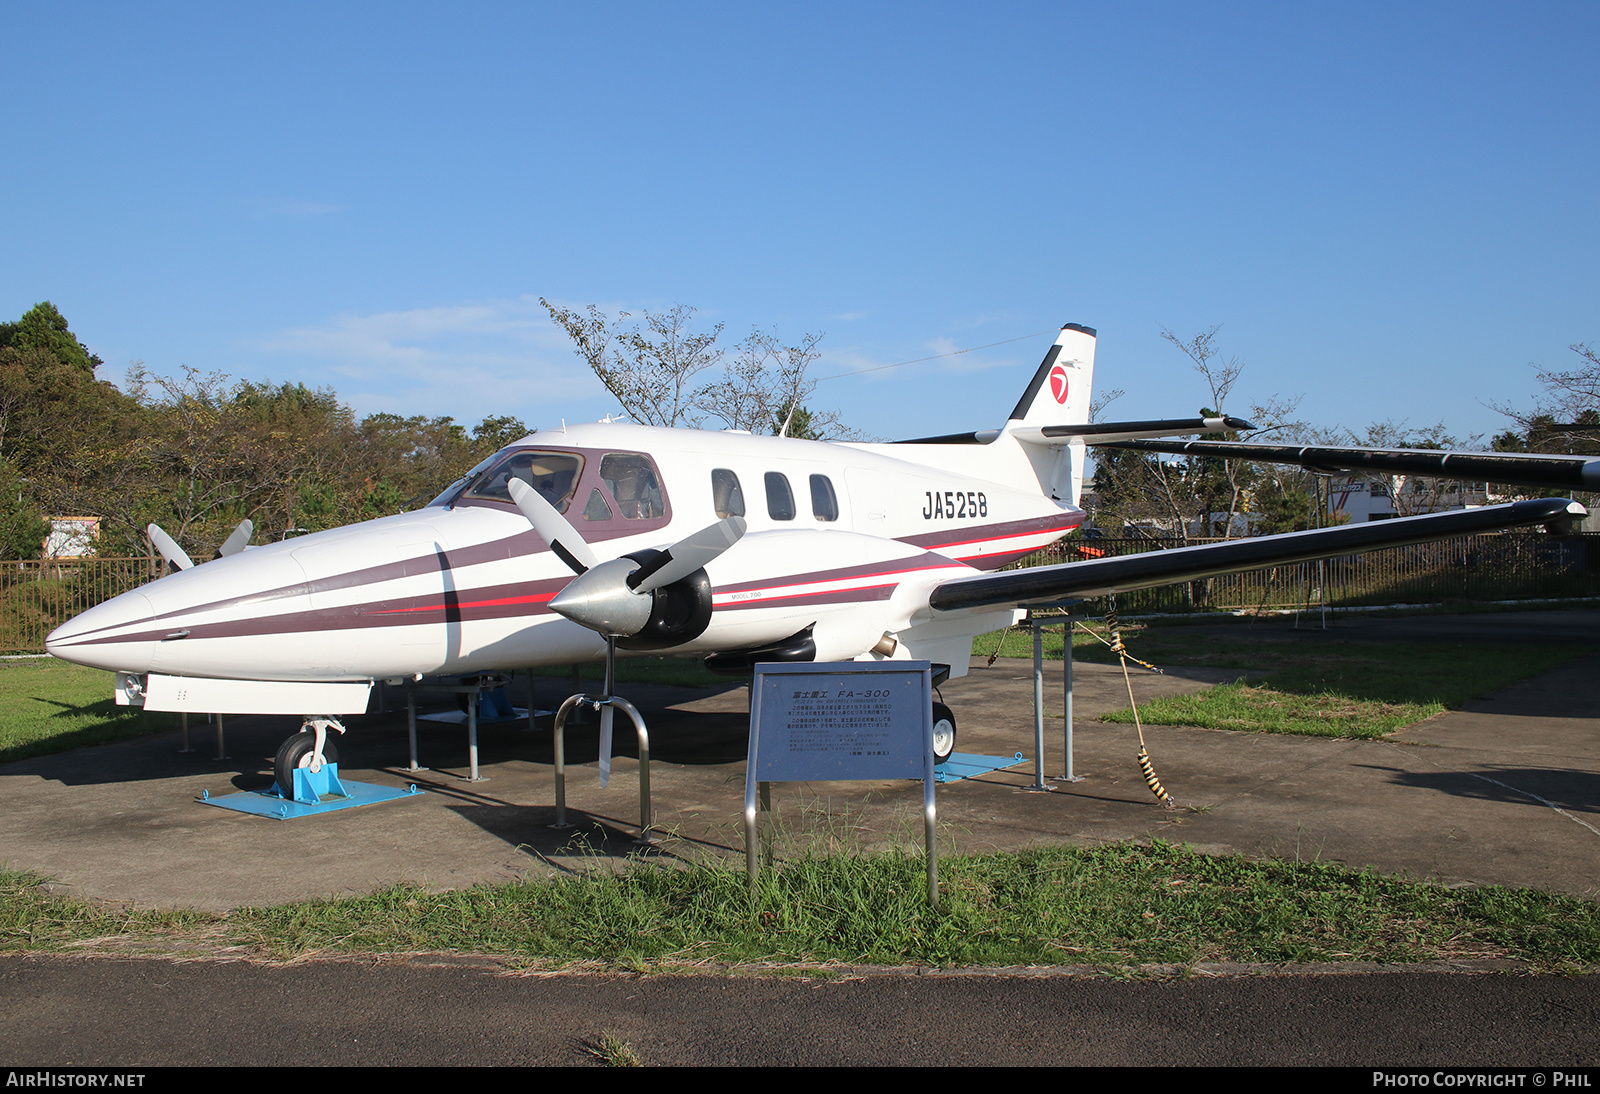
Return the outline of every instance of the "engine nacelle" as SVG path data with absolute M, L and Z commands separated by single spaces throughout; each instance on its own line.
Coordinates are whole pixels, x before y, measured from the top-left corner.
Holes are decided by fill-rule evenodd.
M 712 588 L 706 571 L 702 568 L 672 584 L 659 587 L 644 596 L 652 598 L 648 619 L 641 629 L 629 636 L 618 636 L 617 647 L 632 650 L 660 650 L 687 643 L 699 637 L 709 626 L 713 607 Z M 663 552 L 652 549 L 646 549 L 624 556 L 644 565 Z
M 634 573 L 661 555 L 660 551 L 648 549 L 600 564 L 581 574 L 550 601 L 550 610 L 604 635 L 615 636 L 619 647 L 632 650 L 665 649 L 695 640 L 708 628 L 712 612 L 712 592 L 708 576 L 702 568 L 677 581 L 642 593 L 635 590 L 629 580 Z

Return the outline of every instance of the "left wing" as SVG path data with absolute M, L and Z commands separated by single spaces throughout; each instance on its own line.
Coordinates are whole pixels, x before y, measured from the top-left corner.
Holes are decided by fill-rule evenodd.
M 1547 498 L 1341 527 L 1252 538 L 955 579 L 935 587 L 928 604 L 937 611 L 952 611 L 1075 597 L 1091 597 L 1209 578 L 1219 575 L 1536 524 L 1565 527 L 1587 515 L 1587 510 L 1574 501 Z

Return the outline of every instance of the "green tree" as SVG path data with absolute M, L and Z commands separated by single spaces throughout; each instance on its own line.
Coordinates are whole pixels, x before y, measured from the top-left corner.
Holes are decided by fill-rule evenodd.
M 28 499 L 25 490 L 25 484 L 10 463 L 0 459 L 0 560 L 33 559 L 39 557 L 51 529 L 50 524 Z
M 519 419 L 509 416 L 485 417 L 473 431 L 470 447 L 471 457 L 475 463 L 529 434 L 531 430 Z
M 70 332 L 67 320 L 49 301 L 43 301 L 25 313 L 17 323 L 0 324 L 0 347 L 11 347 L 21 350 L 36 349 L 48 352 L 64 365 L 79 369 L 92 378 L 97 367 L 103 363 L 99 357 L 94 355 Z
M 1296 488 L 1282 480 L 1267 478 L 1252 493 L 1251 511 L 1260 518 L 1253 529 L 1254 534 L 1269 535 L 1310 529 L 1316 526 L 1315 503 L 1309 490 Z

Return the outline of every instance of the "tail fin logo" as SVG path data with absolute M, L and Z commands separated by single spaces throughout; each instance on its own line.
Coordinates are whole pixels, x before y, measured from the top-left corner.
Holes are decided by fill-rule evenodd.
M 1067 401 L 1069 388 L 1068 375 L 1064 367 L 1058 364 L 1051 369 L 1049 376 L 1049 382 L 1052 394 L 1058 404 L 1064 405 Z

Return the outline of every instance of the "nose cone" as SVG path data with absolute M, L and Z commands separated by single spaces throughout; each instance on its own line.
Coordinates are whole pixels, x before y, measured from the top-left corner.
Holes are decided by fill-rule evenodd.
M 622 558 L 603 563 L 575 578 L 549 602 L 550 609 L 566 618 L 603 634 L 622 636 L 636 635 L 648 623 L 653 602 L 653 597 L 638 594 L 627 586 L 626 579 L 640 565 L 632 559 Z
M 140 673 L 150 671 L 155 636 L 151 633 L 152 603 L 142 592 L 135 590 L 118 596 L 86 611 L 54 630 L 46 639 L 46 648 L 49 653 L 66 661 L 107 670 Z

